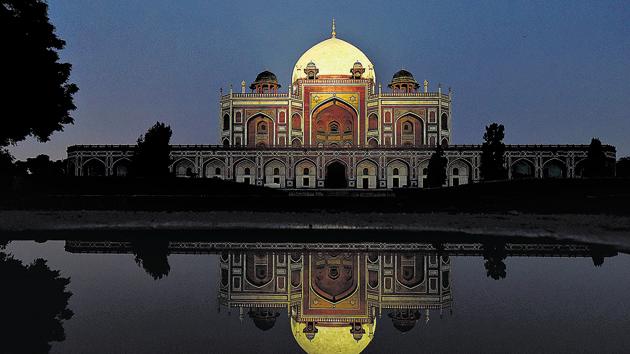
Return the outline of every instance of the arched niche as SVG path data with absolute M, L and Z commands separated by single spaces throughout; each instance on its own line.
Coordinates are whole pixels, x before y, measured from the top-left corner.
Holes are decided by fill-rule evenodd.
M 566 166 L 563 162 L 559 160 L 554 158 L 546 162 L 543 166 L 543 178 L 566 178 Z
M 291 123 L 291 127 L 293 130 L 300 131 L 302 130 L 302 120 L 299 114 L 298 113 L 294 113 L 292 117 Z
M 418 116 L 411 114 L 406 114 L 398 119 L 396 122 L 396 126 L 397 146 L 420 146 L 424 144 L 424 123 Z
M 316 188 L 316 164 L 309 160 L 303 160 L 298 162 L 295 167 L 296 188 Z
M 237 162 L 234 167 L 234 174 L 236 182 L 254 185 L 255 184 L 256 176 L 256 168 L 255 164 L 251 161 L 247 159 L 244 159 Z
M 273 146 L 274 124 L 272 119 L 262 114 L 258 114 L 248 119 L 247 124 L 247 146 L 254 147 L 262 147 Z
M 534 164 L 530 161 L 526 159 L 519 159 L 512 164 L 511 169 L 511 175 L 512 179 L 516 179 L 533 178 L 535 177 L 535 169 Z
M 347 142 L 353 142 L 357 140 L 356 124 L 357 120 L 357 113 L 352 107 L 344 102 L 337 99 L 333 99 L 322 104 L 315 109 L 312 114 L 313 120 L 313 124 L 316 128 L 312 133 L 312 141 L 318 145 L 329 146 L 335 144 L 342 147 Z
M 369 115 L 368 120 L 368 130 L 373 131 L 379 130 L 378 129 L 378 118 L 376 114 L 374 113 L 373 113 Z
M 125 177 L 129 175 L 130 173 L 131 165 L 131 161 L 126 158 L 122 158 L 116 161 L 115 161 L 112 168 L 112 172 L 114 176 L 119 177 Z
M 407 164 L 402 161 L 398 160 L 394 160 L 387 165 L 387 188 L 398 188 L 407 186 L 408 184 L 409 169 Z
M 448 184 L 450 186 L 456 186 L 470 183 L 470 178 L 472 169 L 469 163 L 461 159 L 457 159 L 449 164 L 447 168 Z
M 286 167 L 284 163 L 278 160 L 274 159 L 265 164 L 264 170 L 265 174 L 265 186 L 275 188 L 284 188 L 286 181 Z
M 192 161 L 191 161 L 186 158 L 182 158 L 174 163 L 173 168 L 176 177 L 184 177 L 191 178 L 196 176 L 195 167 Z
M 356 184 L 357 188 L 362 189 L 373 189 L 377 188 L 377 183 L 378 165 L 373 161 L 366 159 L 358 163 L 356 169 Z
M 98 177 L 106 175 L 105 163 L 99 159 L 93 158 L 84 163 L 82 168 L 83 172 L 83 176 Z
M 209 178 L 215 178 L 224 179 L 226 176 L 226 169 L 225 164 L 221 161 L 217 159 L 213 159 L 205 163 L 204 168 L 204 177 Z

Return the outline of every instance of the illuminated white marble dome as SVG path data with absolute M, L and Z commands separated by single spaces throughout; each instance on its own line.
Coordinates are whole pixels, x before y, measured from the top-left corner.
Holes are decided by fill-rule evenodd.
M 366 332 L 359 341 L 355 340 L 350 332 L 350 326 L 332 326 L 334 327 L 322 326 L 317 327 L 319 331 L 312 340 L 308 339 L 303 331 L 307 325 L 302 322 L 297 322 L 291 317 L 291 328 L 293 336 L 300 347 L 308 354 L 359 354 L 369 345 L 373 338 L 376 328 L 376 320 L 372 323 L 363 325 Z
M 319 71 L 318 75 L 344 75 L 349 77 L 351 75 L 350 71 L 356 61 L 359 61 L 365 69 L 365 73 L 361 77 L 376 81 L 374 67 L 370 60 L 360 49 L 349 43 L 343 40 L 336 38 L 336 34 L 333 31 L 333 37 L 318 43 L 309 49 L 299 58 L 294 67 L 292 77 L 292 83 L 298 79 L 306 77 L 303 70 L 311 60 L 316 66 Z

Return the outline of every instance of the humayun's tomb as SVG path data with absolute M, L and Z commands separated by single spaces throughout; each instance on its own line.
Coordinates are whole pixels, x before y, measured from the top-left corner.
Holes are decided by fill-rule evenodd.
M 368 57 L 355 46 L 336 37 L 334 26 L 331 37 L 315 45 L 302 54 L 294 66 L 290 84 L 286 92 L 282 92 L 276 76 L 268 71 L 262 71 L 248 87 L 243 80 L 240 92 L 233 91 L 221 96 L 219 106 L 219 129 L 220 145 L 173 145 L 171 170 L 176 176 L 214 178 L 278 188 L 371 188 L 423 187 L 426 180 L 428 161 L 437 144 L 443 145 L 448 160 L 447 185 L 454 186 L 479 180 L 481 145 L 453 145 L 452 92 L 438 86 L 437 91 L 431 91 L 428 81 L 418 82 L 409 71 L 401 70 L 395 73 L 387 86 L 390 90 L 386 92 L 377 80 L 374 66 Z M 581 177 L 589 145 L 506 145 L 506 156 L 509 178 L 574 178 Z M 83 176 L 122 176 L 127 174 L 135 145 L 75 145 L 67 149 L 70 174 Z M 615 159 L 615 149 L 611 146 L 604 146 L 607 156 Z

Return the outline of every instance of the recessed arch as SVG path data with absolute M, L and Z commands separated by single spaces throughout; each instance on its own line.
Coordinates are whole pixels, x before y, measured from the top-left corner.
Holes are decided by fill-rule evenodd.
M 470 183 L 470 179 L 472 174 L 473 168 L 471 163 L 465 159 L 461 158 L 457 158 L 447 164 L 447 174 L 448 182 L 447 180 L 449 186 L 456 186 Z
M 174 161 L 172 165 L 172 169 L 176 177 L 186 177 L 190 178 L 196 176 L 195 163 L 190 159 L 186 157 L 182 157 Z
M 294 164 L 294 168 L 295 167 L 303 163 L 307 162 L 313 165 L 314 166 L 316 166 L 316 162 L 310 158 L 306 157 L 303 157 Z
M 373 160 L 369 158 L 365 158 L 357 163 L 355 172 L 356 178 L 356 184 L 357 188 L 364 189 L 372 189 L 377 188 L 378 163 Z
M 442 113 L 440 121 L 440 128 L 443 130 L 448 130 L 448 114 L 446 113 Z
M 535 178 L 535 166 L 533 162 L 527 158 L 520 158 L 514 161 L 513 161 L 510 167 L 511 169 L 511 177 L 514 179 Z
M 291 143 L 291 146 L 294 147 L 298 147 L 302 146 L 302 143 L 300 138 L 294 138 Z
M 567 167 L 565 162 L 557 158 L 551 158 L 544 163 L 542 168 L 543 174 L 543 178 L 565 178 L 567 175 Z
M 343 161 L 339 159 L 334 159 L 327 162 L 325 166 L 325 186 L 328 188 L 347 188 L 347 177 L 348 165 Z
M 397 188 L 404 187 L 408 185 L 409 168 L 409 164 L 405 161 L 401 159 L 394 159 L 388 163 L 386 168 L 387 174 L 387 188 Z
M 274 280 L 273 254 L 269 252 L 260 253 L 258 252 L 247 252 L 244 257 L 245 279 L 250 285 L 260 288 L 269 284 Z
M 209 178 L 216 178 L 223 179 L 227 177 L 226 174 L 227 170 L 224 161 L 217 158 L 211 158 L 203 163 L 203 167 L 204 177 Z
M 256 166 L 255 162 L 248 158 L 242 158 L 234 163 L 234 177 L 236 182 L 248 184 L 255 184 L 256 178 Z
M 311 113 L 315 112 L 317 110 L 321 107 L 325 105 L 331 104 L 331 102 L 336 101 L 341 103 L 346 107 L 350 109 L 358 116 L 359 113 L 357 109 L 350 103 L 338 97 L 332 97 L 324 100 L 316 105 L 311 109 Z
M 96 157 L 92 157 L 83 162 L 82 167 L 83 176 L 97 177 L 106 176 L 106 166 L 104 161 Z
M 352 142 L 356 144 L 358 140 L 358 129 L 356 129 L 358 122 L 358 111 L 353 107 L 344 101 L 336 98 L 332 98 L 317 105 L 312 111 L 312 125 L 316 128 L 311 131 L 311 141 L 318 145 L 326 146 L 334 144 L 338 146 L 342 146 L 347 142 Z
M 373 131 L 374 131 L 378 130 L 378 116 L 375 114 L 377 113 L 371 113 L 368 118 L 368 130 Z
M 132 162 L 129 158 L 125 157 L 121 157 L 113 162 L 112 167 L 112 172 L 114 176 L 119 177 L 124 177 L 129 175 L 130 173 L 131 166 Z
M 275 158 L 265 162 L 264 169 L 265 186 L 276 188 L 284 188 L 286 181 L 286 164 L 282 161 Z
M 245 145 L 252 147 L 258 147 L 261 143 L 265 146 L 273 146 L 274 144 L 276 126 L 273 118 L 266 114 L 261 112 L 259 112 L 249 116 L 246 120 L 245 127 L 246 130 L 245 135 L 247 140 Z
M 410 111 L 406 111 L 406 112 L 401 113 L 399 117 L 396 118 L 396 121 L 398 121 L 403 118 L 407 116 L 412 116 L 419 120 L 423 122 L 423 124 L 425 123 L 425 119 L 421 116 L 414 112 Z
M 229 130 L 230 126 L 230 118 L 229 114 L 225 113 L 223 116 L 223 130 L 225 131 Z
M 302 119 L 300 114 L 296 112 L 297 113 L 293 113 L 291 123 L 291 127 L 293 130 L 300 131 L 302 130 Z
M 317 173 L 316 166 L 315 162 L 308 158 L 304 158 L 296 162 L 294 166 L 294 172 L 296 180 L 296 188 L 316 188 L 316 177 Z
M 397 257 L 396 264 L 396 281 L 401 285 L 409 289 L 413 289 L 423 283 L 425 279 L 426 267 L 425 263 L 426 261 L 426 257 L 419 254 L 404 254 L 404 253 Z
M 413 112 L 405 112 L 395 120 L 395 128 L 396 146 L 419 146 L 424 145 L 426 124 L 423 118 L 419 115 Z

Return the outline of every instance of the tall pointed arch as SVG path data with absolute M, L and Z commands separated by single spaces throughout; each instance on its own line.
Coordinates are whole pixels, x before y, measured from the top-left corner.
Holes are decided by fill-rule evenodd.
M 354 107 L 342 100 L 336 98 L 332 98 L 316 106 L 312 112 L 312 124 L 314 128 L 311 132 L 311 141 L 315 144 L 321 146 L 342 146 L 348 143 L 357 144 L 358 138 L 358 113 Z

